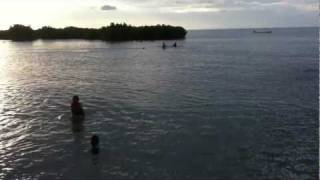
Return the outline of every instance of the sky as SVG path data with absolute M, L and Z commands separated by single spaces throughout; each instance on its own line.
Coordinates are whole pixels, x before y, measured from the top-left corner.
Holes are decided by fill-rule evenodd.
M 20 24 L 29 25 L 35 29 L 47 25 L 55 27 L 64 27 L 68 26 L 87 27 L 97 28 L 108 25 L 112 22 L 121 23 L 125 23 L 138 26 L 145 25 L 168 24 L 178 26 L 182 26 L 188 29 L 209 29 L 232 28 L 280 27 L 288 27 L 319 26 L 319 0 L 0 0 L 0 29 L 7 29 L 14 24 Z

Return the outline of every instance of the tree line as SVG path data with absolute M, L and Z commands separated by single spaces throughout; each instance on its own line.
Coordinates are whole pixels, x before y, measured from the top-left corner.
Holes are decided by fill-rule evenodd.
M 183 27 L 166 25 L 146 26 L 134 26 L 128 25 L 124 23 L 120 24 L 111 23 L 109 26 L 105 26 L 98 29 L 90 28 L 81 28 L 72 26 L 63 28 L 54 28 L 49 26 L 45 26 L 39 29 L 33 30 L 30 26 L 26 26 L 18 24 L 11 26 L 8 30 L 0 31 L 0 39 L 5 39 L 17 41 L 29 41 L 39 39 L 81 39 L 94 40 L 117 41 L 142 40 L 160 40 L 181 39 L 185 38 L 187 31 Z

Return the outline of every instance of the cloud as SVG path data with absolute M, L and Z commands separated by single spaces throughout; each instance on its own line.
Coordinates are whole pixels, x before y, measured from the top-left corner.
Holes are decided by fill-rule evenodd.
M 101 10 L 105 11 L 116 10 L 117 8 L 115 6 L 105 5 L 101 7 Z
M 9 27 L 13 22 L 30 24 L 34 27 L 40 27 L 44 25 L 50 25 L 60 27 L 72 25 L 76 26 L 99 27 L 110 22 L 124 22 L 134 25 L 141 25 L 166 24 L 179 25 L 189 29 L 215 28 L 256 27 L 276 27 L 299 26 L 318 26 L 319 12 L 318 0 L 70 0 L 67 5 L 61 0 L 52 1 L 48 0 L 30 0 L 27 2 L 19 0 L 2 0 L 0 8 L 0 25 L 0 30 Z M 41 16 L 42 11 L 50 12 L 50 17 Z M 63 9 L 59 12 L 55 11 L 56 8 Z M 77 6 L 73 6 L 73 2 L 78 2 Z M 17 11 L 13 11 L 9 9 L 17 9 Z M 52 23 L 48 24 L 48 18 Z M 42 10 L 40 12 L 36 11 L 38 9 Z M 61 17 L 65 17 L 62 21 Z
M 174 12 L 182 12 L 186 13 L 191 12 L 208 12 L 231 11 L 249 11 L 247 10 L 263 11 L 269 9 L 283 9 L 283 10 L 295 8 L 297 10 L 305 11 L 316 10 L 318 1 L 319 0 L 117 0 L 131 6 L 137 7 L 137 12 L 143 10 L 147 11 Z

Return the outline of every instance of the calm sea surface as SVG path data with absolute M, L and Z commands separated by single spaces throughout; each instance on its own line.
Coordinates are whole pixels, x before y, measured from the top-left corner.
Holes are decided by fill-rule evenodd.
M 298 28 L 294 29 L 273 29 L 273 34 L 255 34 L 250 30 L 190 31 L 185 40 L 177 41 L 178 48 L 161 49 L 162 41 L 107 43 L 99 41 L 69 40 L 22 42 L 0 41 L 0 179 L 120 179 L 211 178 L 215 177 L 233 179 L 237 178 L 250 179 L 266 178 L 295 179 L 316 179 L 318 175 L 318 94 L 319 90 L 318 33 L 318 28 Z M 70 101 L 74 94 L 79 95 L 86 112 L 86 118 L 82 126 L 71 124 Z M 90 138 L 94 133 L 100 136 L 100 155 L 90 154 Z M 174 41 L 166 41 L 170 46 Z

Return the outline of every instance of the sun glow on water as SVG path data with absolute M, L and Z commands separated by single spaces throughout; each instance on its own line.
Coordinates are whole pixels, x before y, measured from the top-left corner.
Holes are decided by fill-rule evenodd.
M 9 81 L 7 71 L 9 62 L 8 58 L 10 53 L 9 48 L 8 42 L 4 41 L 0 41 L 0 125 L 1 133 L 2 131 L 2 127 L 5 127 L 3 126 L 2 126 L 4 118 L 3 116 L 2 118 L 3 113 L 5 110 L 5 109 L 4 105 L 6 101 L 5 96 L 6 87 L 5 87 L 8 81 Z

